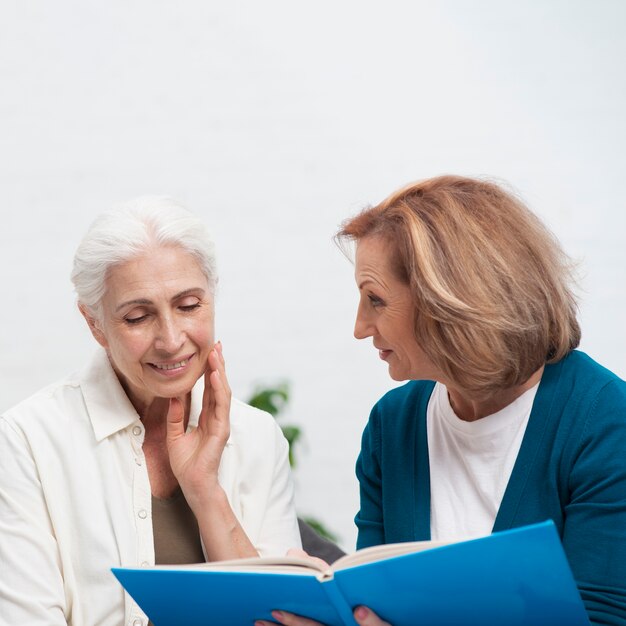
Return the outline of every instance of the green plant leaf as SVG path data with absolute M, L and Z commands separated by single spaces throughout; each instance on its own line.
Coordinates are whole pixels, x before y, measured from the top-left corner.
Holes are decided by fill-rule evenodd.
M 269 413 L 275 417 L 279 414 L 289 400 L 289 387 L 287 383 L 283 383 L 278 385 L 270 387 L 257 387 L 248 401 L 248 404 Z
M 290 445 L 292 445 L 297 442 L 300 437 L 301 437 L 302 433 L 301 429 L 297 426 L 291 425 L 283 425 L 281 427 L 284 435 Z
M 295 468 L 296 462 L 294 452 L 294 445 L 300 437 L 302 433 L 301 429 L 299 427 L 292 425 L 281 425 L 282 432 L 286 439 L 288 443 L 289 447 L 289 462 L 291 467 Z

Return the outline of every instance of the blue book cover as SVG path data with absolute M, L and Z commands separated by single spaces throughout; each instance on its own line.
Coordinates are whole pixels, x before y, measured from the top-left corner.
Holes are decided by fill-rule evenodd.
M 255 619 L 271 619 L 270 610 L 281 609 L 309 617 L 329 626 L 356 626 L 350 610 L 357 605 L 365 604 L 394 626 L 588 626 L 589 622 L 554 524 L 549 521 L 474 539 L 441 545 L 423 542 L 377 546 L 343 557 L 325 571 L 297 565 L 298 559 L 271 560 L 254 559 L 187 566 L 159 566 L 138 569 L 113 568 L 113 573 L 156 626 L 240 626 L 253 623 Z

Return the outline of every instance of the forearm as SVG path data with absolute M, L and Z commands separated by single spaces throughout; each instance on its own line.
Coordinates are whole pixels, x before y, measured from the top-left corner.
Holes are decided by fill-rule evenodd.
M 258 556 L 258 553 L 250 541 L 234 513 L 222 488 L 217 486 L 209 496 L 190 505 L 196 516 L 207 559 L 209 561 L 225 560 Z

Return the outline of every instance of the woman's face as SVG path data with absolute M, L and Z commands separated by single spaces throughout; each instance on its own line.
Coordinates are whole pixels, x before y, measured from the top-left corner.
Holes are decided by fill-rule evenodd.
M 95 338 L 106 350 L 113 367 L 133 404 L 140 413 L 156 398 L 181 397 L 188 393 L 205 370 L 209 352 L 214 343 L 214 305 L 207 280 L 194 256 L 178 247 L 158 247 L 113 268 L 107 277 L 105 294 L 102 303 L 102 320 L 95 320 L 83 311 Z
M 382 237 L 369 236 L 361 239 L 357 242 L 355 265 L 355 276 L 360 296 L 354 332 L 356 339 L 372 337 L 374 346 L 379 352 L 380 358 L 387 362 L 391 378 L 398 381 L 410 379 L 441 380 L 440 372 L 417 343 L 414 334 L 414 320 L 415 312 L 409 287 L 397 277 L 390 266 L 388 245 Z

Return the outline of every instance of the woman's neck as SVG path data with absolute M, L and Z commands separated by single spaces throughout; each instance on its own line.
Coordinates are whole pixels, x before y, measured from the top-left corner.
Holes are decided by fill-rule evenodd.
M 166 430 L 166 420 L 170 402 L 170 398 L 155 397 L 138 412 L 146 430 L 146 433 L 153 431 Z M 191 393 L 180 399 L 185 409 L 185 419 L 184 424 L 186 429 L 189 419 L 191 399 Z
M 524 383 L 518 386 L 500 391 L 487 398 L 483 398 L 479 399 L 473 398 L 464 391 L 447 386 L 451 406 L 455 413 L 461 420 L 468 421 L 474 421 L 495 413 L 501 410 L 513 402 L 524 393 L 536 385 L 541 379 L 543 373 L 544 367 L 542 366 Z

